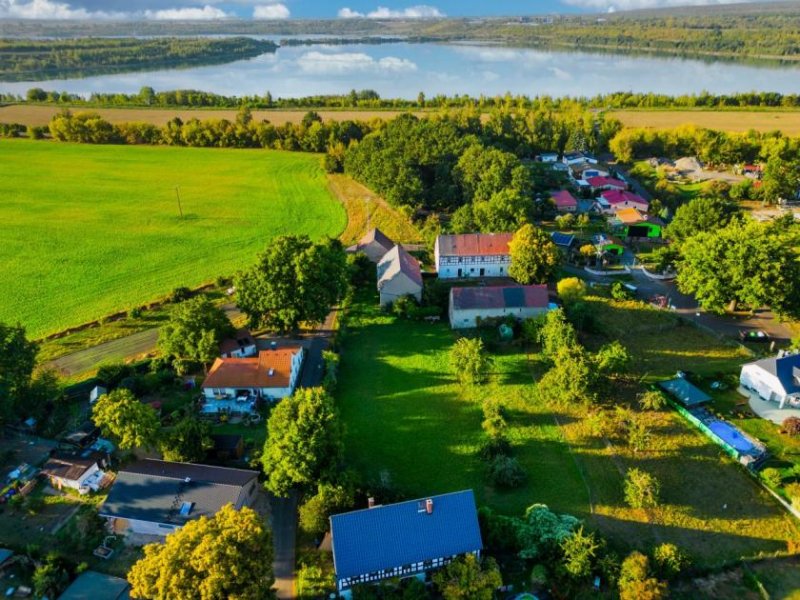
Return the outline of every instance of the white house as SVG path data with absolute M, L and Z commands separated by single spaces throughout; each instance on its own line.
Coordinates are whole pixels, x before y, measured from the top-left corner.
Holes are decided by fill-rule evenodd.
M 304 357 L 304 349 L 300 346 L 290 346 L 270 350 L 260 351 L 257 356 L 244 358 L 217 358 L 201 386 L 206 402 L 205 412 L 209 413 L 230 411 L 235 412 L 252 412 L 258 399 L 275 400 L 290 396 L 296 387 Z
M 234 336 L 223 341 L 220 345 L 220 356 L 224 358 L 245 358 L 257 355 L 257 348 L 256 343 L 249 330 L 245 329 L 239 329 Z
M 111 529 L 116 533 L 133 533 L 164 536 L 180 528 L 187 522 L 203 516 L 210 517 L 217 513 L 224 505 L 230 503 L 238 510 L 245 506 L 251 506 L 257 496 L 259 474 L 255 471 L 197 464 L 172 462 L 152 459 L 144 459 L 125 466 L 119 472 L 106 500 L 99 508 L 100 516 L 107 519 Z
M 800 408 L 800 354 L 786 354 L 771 358 L 764 359 L 746 364 L 742 368 L 740 375 L 740 385 L 746 389 L 754 392 L 764 400 L 778 403 L 780 408 L 784 408 L 787 404 L 793 408 Z
M 450 291 L 449 306 L 449 318 L 452 329 L 474 328 L 478 326 L 479 319 L 496 318 L 511 316 L 519 320 L 531 318 L 543 313 L 551 308 L 546 285 L 523 286 L 452 287 Z
M 386 579 L 415 577 L 424 578 L 427 572 L 441 568 L 460 556 L 468 554 L 479 556 L 483 548 L 475 501 L 472 489 L 422 499 L 381 506 L 335 515 L 330 518 L 332 551 L 337 589 L 342 597 L 350 598 L 353 585 L 372 584 Z
M 539 160 L 544 163 L 554 163 L 558 162 L 558 156 L 559 156 L 557 152 L 545 152 L 539 155 Z
M 438 236 L 435 245 L 435 259 L 438 276 L 443 279 L 481 277 L 507 277 L 510 258 L 508 246 L 513 237 L 513 233 L 472 233 L 470 234 L 446 235 Z
M 82 494 L 99 490 L 106 474 L 101 468 L 106 466 L 105 460 L 101 455 L 93 453 L 87 456 L 73 456 L 66 454 L 55 454 L 48 460 L 41 470 L 41 474 L 47 478 L 53 488 L 60 490 L 66 488 L 75 490 Z
M 582 163 L 597 164 L 598 162 L 597 158 L 587 152 L 577 151 L 563 153 L 562 162 L 567 165 L 574 165 Z
M 395 245 L 380 261 L 377 266 L 377 286 L 379 293 L 381 306 L 385 306 L 403 296 L 411 295 L 421 302 L 423 286 L 423 282 L 419 262 L 399 245 Z

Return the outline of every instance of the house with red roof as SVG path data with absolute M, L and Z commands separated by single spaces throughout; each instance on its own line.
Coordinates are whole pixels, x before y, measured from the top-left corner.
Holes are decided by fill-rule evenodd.
M 555 205 L 557 211 L 561 213 L 573 213 L 577 212 L 578 202 L 576 198 L 567 190 L 562 190 L 551 193 L 551 197 Z
M 606 176 L 597 176 L 595 177 L 589 177 L 586 181 L 593 191 L 616 190 L 622 191 L 627 189 L 627 185 L 625 182 L 615 178 Z
M 635 208 L 643 212 L 647 212 L 649 205 L 648 201 L 633 192 L 613 189 L 603 192 L 596 202 L 596 206 L 602 214 L 613 214 L 622 209 L 627 208 Z
M 516 285 L 512 286 L 454 287 L 450 289 L 449 308 L 449 316 L 451 328 L 456 329 L 473 328 L 478 326 L 481 319 L 500 318 L 511 316 L 519 320 L 531 318 L 548 311 L 551 307 L 546 285 L 531 285 L 527 286 Z
M 504 277 L 508 275 L 508 268 L 510 264 L 510 254 L 508 246 L 513 237 L 513 233 L 471 233 L 469 234 L 443 235 L 438 236 L 435 245 L 434 254 L 437 273 L 440 278 Z
M 205 414 L 215 414 L 224 412 L 246 414 L 254 411 L 259 400 L 273 401 L 290 396 L 296 387 L 303 361 L 305 350 L 300 346 L 288 346 L 259 352 L 257 356 L 241 358 L 217 358 L 208 373 L 201 386 L 205 401 L 202 411 Z

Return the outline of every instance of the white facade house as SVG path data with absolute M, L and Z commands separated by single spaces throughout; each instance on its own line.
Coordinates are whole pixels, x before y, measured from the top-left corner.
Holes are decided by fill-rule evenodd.
M 107 519 L 111 529 L 118 534 L 132 533 L 165 536 L 180 528 L 187 522 L 203 516 L 211 517 L 229 502 L 237 510 L 254 503 L 258 490 L 258 473 L 254 471 L 197 464 L 172 462 L 152 459 L 144 459 L 126 466 L 120 470 L 106 500 L 99 508 L 99 515 Z
M 257 399 L 276 400 L 289 396 L 294 392 L 301 370 L 305 352 L 300 345 L 260 351 L 256 357 L 238 358 L 217 358 L 201 386 L 206 402 L 212 407 L 225 402 L 254 403 Z
M 546 163 L 554 163 L 558 162 L 558 156 L 559 156 L 557 152 L 545 152 L 540 154 L 539 158 L 541 162 Z
M 53 488 L 60 490 L 66 488 L 75 490 L 82 494 L 100 490 L 105 473 L 100 467 L 105 466 L 105 459 L 100 456 L 93 454 L 86 457 L 80 456 L 70 456 L 63 454 L 56 454 L 49 459 L 42 469 L 41 474 L 47 478 Z
M 404 296 L 410 295 L 420 301 L 422 297 L 423 283 L 419 262 L 399 245 L 395 245 L 390 251 L 386 253 L 377 265 L 377 286 L 379 293 L 381 306 L 387 305 Z
M 435 244 L 435 259 L 438 276 L 443 279 L 487 277 L 506 277 L 511 261 L 508 246 L 514 235 L 510 233 L 472 233 L 470 234 L 446 235 L 439 235 Z
M 790 407 L 795 408 L 800 407 L 800 354 L 784 354 L 777 357 L 764 359 L 743 365 L 740 375 L 740 383 L 742 387 L 756 393 L 762 400 L 778 403 L 780 408 Z
M 258 352 L 256 343 L 250 332 L 246 329 L 239 329 L 234 336 L 223 341 L 220 345 L 220 356 L 223 358 L 243 358 L 255 356 Z
M 453 287 L 450 291 L 449 306 L 449 317 L 451 328 L 456 329 L 476 328 L 482 319 L 513 317 L 518 320 L 522 320 L 535 317 L 549 310 L 552 306 L 549 301 L 548 292 L 546 285 L 524 286 Z

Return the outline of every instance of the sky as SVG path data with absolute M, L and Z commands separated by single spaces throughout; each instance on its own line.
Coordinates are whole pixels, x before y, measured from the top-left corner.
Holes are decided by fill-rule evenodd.
M 231 18 L 261 19 L 316 18 L 414 18 L 508 15 L 589 12 L 609 12 L 634 9 L 692 5 L 728 4 L 738 0 L 464 0 L 423 0 L 427 3 L 392 0 L 0 0 L 0 18 L 51 19 L 104 19 L 203 20 Z

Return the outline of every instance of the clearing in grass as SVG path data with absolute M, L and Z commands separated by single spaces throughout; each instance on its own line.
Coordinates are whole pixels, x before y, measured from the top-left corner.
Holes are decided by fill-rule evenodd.
M 179 286 L 192 287 L 249 266 L 275 235 L 306 234 L 313 238 L 339 235 L 347 225 L 342 205 L 330 194 L 319 156 L 276 151 L 80 145 L 3 139 L 0 143 L 0 163 L 5 167 L 0 182 L 0 240 L 0 278 L 5 284 L 5 299 L 0 305 L 0 321 L 23 323 L 34 338 L 151 301 Z
M 348 461 L 370 481 L 387 480 L 411 498 L 472 487 L 480 504 L 488 505 L 503 513 L 520 515 L 531 503 L 546 503 L 555 511 L 578 515 L 624 551 L 634 547 L 645 551 L 662 542 L 672 542 L 689 552 L 698 566 L 709 567 L 760 554 L 788 551 L 800 538 L 797 526 L 739 467 L 721 454 L 721 450 L 671 410 L 636 413 L 650 431 L 652 443 L 644 450 L 632 451 L 623 435 L 600 436 L 588 418 L 593 409 L 574 406 L 556 410 L 537 401 L 534 383 L 546 367 L 537 353 L 516 345 L 490 342 L 495 367 L 485 386 L 461 387 L 450 369 L 448 353 L 457 336 L 445 325 L 402 320 L 381 312 L 371 298 L 362 298 L 351 307 L 343 348 L 338 397 L 347 433 L 345 445 Z M 675 316 L 627 303 L 592 297 L 592 305 L 604 335 L 618 338 L 633 354 L 636 374 L 667 375 L 682 367 L 709 374 L 741 360 L 738 349 L 687 325 L 678 325 Z M 509 411 L 510 438 L 518 459 L 528 475 L 527 484 L 515 490 L 499 492 L 487 484 L 485 465 L 476 455 L 482 440 L 480 401 L 487 398 L 502 402 Z M 654 509 L 632 509 L 625 504 L 623 489 L 624 475 L 629 468 L 640 468 L 656 475 L 662 485 L 661 505 Z M 603 409 L 612 413 L 614 405 L 635 406 L 635 395 L 641 389 L 633 379 L 615 382 L 607 392 Z M 585 341 L 591 346 L 604 342 L 600 334 Z M 637 326 L 622 329 L 623 321 Z

